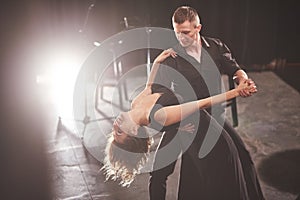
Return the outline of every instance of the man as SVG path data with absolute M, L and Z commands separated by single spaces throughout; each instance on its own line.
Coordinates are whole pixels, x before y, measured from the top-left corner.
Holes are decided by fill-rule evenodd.
M 248 80 L 248 76 L 239 66 L 232 56 L 230 51 L 226 45 L 217 39 L 200 36 L 201 26 L 199 17 L 195 9 L 187 6 L 182 6 L 175 11 L 172 18 L 173 27 L 179 44 L 172 49 L 162 52 L 167 57 L 161 64 L 156 73 L 154 82 L 166 86 L 170 87 L 177 93 L 183 97 L 185 101 L 189 101 L 195 98 L 200 99 L 217 94 L 222 92 L 220 72 L 235 78 L 236 83 Z M 187 149 L 182 151 L 182 161 L 178 199 L 199 199 L 200 196 L 205 199 L 217 199 L 222 197 L 222 192 L 218 191 L 222 187 L 226 188 L 226 181 L 220 180 L 221 185 L 216 181 L 211 185 L 213 177 L 208 177 L 204 174 L 212 168 L 219 172 L 222 168 L 219 169 L 215 166 L 221 163 L 210 153 L 201 159 L 196 158 L 195 154 L 200 148 L 204 139 L 205 134 L 199 133 L 209 126 L 208 124 L 202 124 L 200 119 L 199 129 L 196 136 Z M 224 107 L 218 106 L 212 109 L 205 111 L 204 115 L 208 116 L 212 119 L 211 121 L 217 120 L 218 122 L 228 134 L 237 150 L 241 165 L 243 178 L 246 186 L 245 197 L 239 199 L 251 199 L 255 200 L 264 199 L 251 157 L 243 142 L 235 130 L 224 118 Z M 151 173 L 149 186 L 150 200 L 156 200 L 165 199 L 166 191 L 166 181 L 169 175 L 173 173 L 176 161 L 164 167 L 161 163 L 169 156 L 165 153 L 160 153 L 160 150 L 166 147 L 174 138 L 176 130 L 164 134 L 159 145 L 159 149 L 156 154 L 153 169 Z M 252 96 L 250 92 L 242 91 L 240 95 L 244 97 Z M 220 148 L 212 151 L 222 151 Z M 214 138 L 216 143 L 218 142 L 218 138 Z M 178 156 L 179 150 L 175 150 Z M 216 188 L 209 187 L 205 187 L 209 185 Z M 211 134 L 208 130 L 207 134 Z M 200 195 L 207 193 L 203 196 Z

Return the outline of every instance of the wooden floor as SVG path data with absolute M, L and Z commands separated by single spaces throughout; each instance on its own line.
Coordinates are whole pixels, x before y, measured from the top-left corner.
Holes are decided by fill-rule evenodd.
M 47 157 L 49 161 L 47 170 L 52 190 L 53 199 L 73 200 L 77 199 L 112 200 L 145 200 L 149 199 L 148 194 L 148 180 L 149 176 L 146 168 L 129 188 L 120 187 L 116 182 L 109 181 L 105 183 L 105 178 L 101 171 L 104 147 L 106 142 L 106 137 L 110 130 L 112 122 L 110 118 L 120 111 L 119 106 L 107 102 L 114 101 L 117 105 L 118 99 L 117 90 L 108 87 L 103 94 L 106 101 L 99 99 L 98 108 L 102 113 L 97 111 L 92 103 L 88 104 L 87 115 L 91 119 L 85 118 L 85 105 L 75 105 L 74 109 L 78 109 L 76 116 L 61 116 L 50 98 L 49 90 L 43 89 L 45 101 L 45 109 L 48 113 L 47 120 L 47 130 L 45 146 Z M 262 183 L 263 191 L 267 200 L 295 200 L 300 192 L 299 188 L 300 182 L 300 119 L 300 93 L 287 84 L 272 72 L 250 72 L 250 77 L 256 82 L 259 92 L 250 98 L 238 98 L 238 114 L 239 124 L 236 128 L 250 151 Z M 167 200 L 176 200 L 178 174 L 180 164 L 179 160 L 175 171 L 168 181 Z M 142 85 L 145 80 L 143 76 L 135 76 L 133 80 L 128 79 L 129 97 L 134 95 L 131 89 Z M 124 109 L 131 103 L 124 100 Z M 230 121 L 230 111 L 228 110 L 227 115 Z M 90 88 L 94 88 L 93 83 Z
M 258 171 L 262 183 L 263 189 L 266 199 L 271 200 L 295 200 L 299 191 L 298 185 L 300 181 L 299 172 L 300 164 L 299 160 L 300 154 L 300 126 L 299 122 L 300 114 L 300 96 L 298 92 L 284 82 L 272 72 L 257 72 L 250 73 L 250 77 L 256 81 L 259 92 L 250 98 L 238 98 L 239 125 L 236 129 L 242 137 L 251 153 Z M 104 118 L 112 116 L 119 111 L 117 106 L 109 104 L 105 101 L 99 100 L 99 107 L 105 115 L 102 115 L 95 111 L 95 116 L 99 121 L 92 121 L 86 124 L 86 128 L 83 134 L 84 123 L 80 122 L 73 123 L 72 120 L 62 119 L 62 128 L 56 133 L 56 126 L 53 126 L 52 133 L 52 138 L 47 142 L 48 150 L 52 168 L 50 172 L 54 184 L 55 198 L 60 199 L 103 199 L 107 200 L 128 199 L 148 199 L 148 180 L 149 176 L 147 171 L 138 176 L 136 180 L 130 188 L 122 188 L 116 183 L 111 181 L 105 182 L 105 178 L 99 169 L 102 167 L 103 153 L 106 140 L 106 136 L 111 128 L 111 120 Z M 180 165 L 179 161 L 175 173 L 169 178 L 167 199 L 172 200 L 176 198 L 178 171 Z M 114 102 L 118 103 L 118 96 L 114 96 L 115 90 L 107 88 L 105 94 L 104 98 Z M 144 79 L 135 77 L 135 86 L 143 83 Z M 227 114 L 230 119 L 230 109 Z M 57 122 L 58 117 L 52 119 Z M 128 106 L 125 100 L 124 107 Z M 134 87 L 129 84 L 129 88 Z

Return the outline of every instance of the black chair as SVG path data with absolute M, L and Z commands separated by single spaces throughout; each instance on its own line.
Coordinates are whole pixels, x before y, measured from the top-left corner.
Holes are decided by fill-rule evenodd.
M 104 93 L 105 93 L 105 88 L 117 88 L 118 92 L 119 103 L 120 109 L 124 110 L 124 100 L 128 100 L 128 94 L 126 80 L 122 79 L 123 72 L 122 63 L 119 61 L 114 61 L 107 69 L 104 73 L 101 79 L 101 81 L 98 85 L 97 89 L 96 100 L 99 98 L 98 93 L 99 90 L 100 92 L 100 99 L 106 101 Z
M 235 98 L 231 100 L 228 100 L 226 103 L 226 107 L 230 107 L 231 109 L 232 123 L 233 127 L 237 127 L 238 125 L 238 120 L 237 105 L 236 98 Z M 230 90 L 235 88 L 235 84 L 233 78 L 228 76 L 228 86 L 229 90 Z

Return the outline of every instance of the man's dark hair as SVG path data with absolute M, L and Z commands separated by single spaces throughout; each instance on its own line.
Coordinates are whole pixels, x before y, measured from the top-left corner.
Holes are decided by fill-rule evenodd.
M 188 6 L 182 6 L 178 8 L 177 8 L 174 13 L 172 18 L 173 22 L 178 23 L 176 24 L 181 24 L 188 20 L 190 22 L 197 21 L 198 19 L 200 24 L 199 16 L 196 10 L 195 9 Z

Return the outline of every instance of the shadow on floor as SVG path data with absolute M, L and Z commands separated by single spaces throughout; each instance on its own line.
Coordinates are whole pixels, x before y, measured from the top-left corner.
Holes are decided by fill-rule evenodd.
M 280 190 L 294 194 L 299 195 L 300 193 L 300 149 L 291 149 L 293 150 L 288 150 L 280 152 L 277 152 L 271 155 L 266 158 L 259 164 L 258 169 L 261 179 L 266 183 Z

